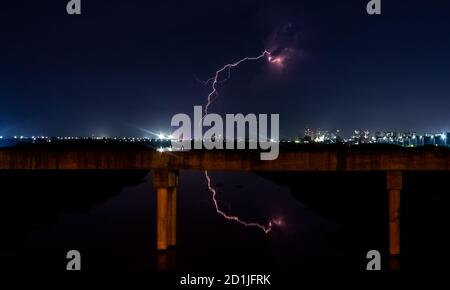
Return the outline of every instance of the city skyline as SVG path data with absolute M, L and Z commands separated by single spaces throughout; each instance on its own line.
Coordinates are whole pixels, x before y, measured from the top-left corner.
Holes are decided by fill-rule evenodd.
M 352 134 L 343 135 L 340 129 L 326 130 L 328 129 L 312 129 L 305 126 L 304 133 L 292 136 L 279 138 L 279 140 L 268 138 L 267 141 L 277 142 L 296 141 L 298 140 L 316 143 L 322 143 L 327 141 L 339 139 L 343 142 L 351 142 L 355 140 L 361 140 L 365 139 L 369 144 L 373 141 L 388 141 L 386 142 L 373 142 L 376 143 L 389 143 L 398 140 L 415 139 L 420 140 L 423 138 L 431 138 L 436 140 L 441 139 L 445 142 L 450 139 L 450 131 L 432 132 L 417 132 L 413 130 L 408 131 L 386 130 L 379 130 L 373 132 L 369 130 L 353 130 Z M 171 133 L 163 132 L 159 131 L 158 133 L 152 133 L 145 136 L 134 136 L 130 135 L 126 136 L 100 136 L 93 134 L 89 136 L 76 135 L 64 136 L 63 135 L 57 136 L 33 135 L 31 136 L 22 135 L 6 136 L 0 135 L 0 140 L 8 140 L 12 139 L 23 140 L 40 140 L 38 139 L 58 140 L 124 140 L 132 142 L 147 141 L 166 141 L 175 140 Z M 245 140 L 252 140 L 247 131 Z M 223 136 L 218 136 L 219 139 L 225 140 Z M 191 141 L 196 140 L 195 138 L 190 138 Z M 204 138 L 201 140 L 208 140 Z

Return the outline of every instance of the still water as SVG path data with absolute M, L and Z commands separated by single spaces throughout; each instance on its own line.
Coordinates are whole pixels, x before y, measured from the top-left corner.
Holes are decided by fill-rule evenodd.
M 72 249 L 80 251 L 82 258 L 82 269 L 86 271 L 150 271 L 164 269 L 186 271 L 258 271 L 356 271 L 365 269 L 367 251 L 373 249 L 387 251 L 387 203 L 385 176 L 380 173 L 360 174 L 268 173 L 210 172 L 214 184 L 219 193 L 219 204 L 224 211 L 250 222 L 266 223 L 273 218 L 283 218 L 283 225 L 275 228 L 268 235 L 258 228 L 247 228 L 232 221 L 228 221 L 216 213 L 203 173 L 199 171 L 181 171 L 178 195 L 178 228 L 177 247 L 161 255 L 156 252 L 155 195 L 150 176 L 147 172 L 32 172 L 0 173 L 2 183 L 1 224 L 3 231 L 0 252 L 0 271 L 28 270 L 49 271 L 64 271 L 67 261 L 65 254 Z M 417 240 L 422 241 L 421 225 L 414 222 L 418 212 L 407 207 L 404 214 L 411 222 L 405 222 L 406 240 L 410 245 L 404 247 L 406 260 L 411 257 L 406 268 L 441 268 L 439 252 L 417 257 Z M 415 184 L 409 195 L 414 197 L 405 200 L 407 206 L 414 203 Z M 448 220 L 448 213 L 442 212 L 443 218 Z

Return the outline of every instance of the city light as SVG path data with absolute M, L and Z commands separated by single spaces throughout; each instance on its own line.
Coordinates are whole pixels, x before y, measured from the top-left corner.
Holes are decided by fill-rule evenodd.
M 372 133 L 367 130 L 354 130 L 349 138 L 342 136 L 340 130 L 319 130 L 306 129 L 303 137 L 297 136 L 280 140 L 274 139 L 266 140 L 271 143 L 296 144 L 342 144 L 354 146 L 368 144 L 389 144 L 407 147 L 419 147 L 432 145 L 450 147 L 450 145 L 447 141 L 449 132 L 416 134 L 416 132 L 379 131 Z M 73 142 L 76 140 L 86 140 L 104 143 L 146 143 L 150 144 L 155 143 L 151 146 L 158 152 L 169 152 L 173 151 L 169 144 L 160 144 L 172 141 L 176 141 L 173 135 L 161 132 L 158 134 L 154 133 L 155 139 L 147 137 L 131 137 L 119 136 L 113 137 L 83 136 L 52 136 L 54 137 L 34 135 L 28 136 L 22 135 L 4 136 L 0 136 L 0 140 L 15 140 L 15 143 L 43 143 L 66 142 Z M 239 138 L 239 142 L 252 142 L 252 139 Z M 224 141 L 223 137 L 219 135 L 218 139 Z

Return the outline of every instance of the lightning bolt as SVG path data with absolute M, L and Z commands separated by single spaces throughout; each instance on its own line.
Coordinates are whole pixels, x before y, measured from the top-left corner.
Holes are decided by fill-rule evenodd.
M 212 82 L 212 90 L 209 94 L 207 98 L 207 103 L 204 112 L 207 116 L 209 107 L 218 95 L 217 84 L 227 81 L 230 77 L 231 69 L 234 68 L 247 61 L 255 61 L 266 57 L 269 62 L 276 64 L 281 64 L 283 60 L 279 57 L 273 57 L 269 51 L 265 50 L 259 56 L 253 57 L 246 57 L 236 62 L 227 64 L 217 71 L 216 72 L 214 77 L 212 77 L 204 82 L 203 83 L 207 84 Z M 225 71 L 229 72 L 227 78 L 221 81 L 219 81 L 221 74 Z
M 207 97 L 207 103 L 204 110 L 204 116 L 208 115 L 208 110 L 213 101 L 217 98 L 218 94 L 217 85 L 226 81 L 231 77 L 231 69 L 237 67 L 241 64 L 247 61 L 255 61 L 264 58 L 266 58 L 268 62 L 276 64 L 282 64 L 283 59 L 279 57 L 273 57 L 269 51 L 265 50 L 259 55 L 255 57 L 245 57 L 238 61 L 224 65 L 223 67 L 216 71 L 215 76 L 201 83 L 207 84 L 212 83 L 210 92 Z M 211 184 L 211 179 L 206 169 L 205 172 L 205 176 L 207 183 L 208 191 L 211 193 L 216 212 L 227 220 L 236 222 L 246 227 L 253 227 L 261 229 L 266 235 L 272 230 L 274 226 L 280 226 L 284 223 L 281 218 L 271 220 L 266 224 L 261 224 L 254 222 L 248 222 L 241 219 L 238 216 L 230 215 L 220 209 L 217 198 L 217 191 Z M 227 72 L 227 77 L 220 81 L 220 75 L 225 72 Z
M 218 204 L 217 197 L 216 198 L 217 193 L 216 189 L 211 185 L 211 179 L 209 175 L 208 174 L 207 170 L 205 170 L 205 175 L 207 182 L 208 190 L 212 193 L 212 197 L 216 212 L 227 220 L 234 221 L 244 226 L 249 227 L 255 227 L 260 229 L 265 232 L 264 233 L 268 234 L 272 229 L 274 225 L 282 226 L 282 221 L 280 218 L 271 220 L 265 225 L 254 222 L 247 222 L 242 220 L 237 216 L 230 215 L 221 210 Z

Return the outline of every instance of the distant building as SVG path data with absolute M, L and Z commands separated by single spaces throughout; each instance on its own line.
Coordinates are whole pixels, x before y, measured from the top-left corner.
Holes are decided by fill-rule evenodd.
M 427 134 L 426 133 L 424 137 L 423 135 L 423 145 L 432 145 L 436 144 L 434 142 L 434 135 Z
M 439 135 L 435 135 L 435 145 L 442 146 L 446 146 L 446 142 L 447 136 L 446 134 L 437 134 Z

